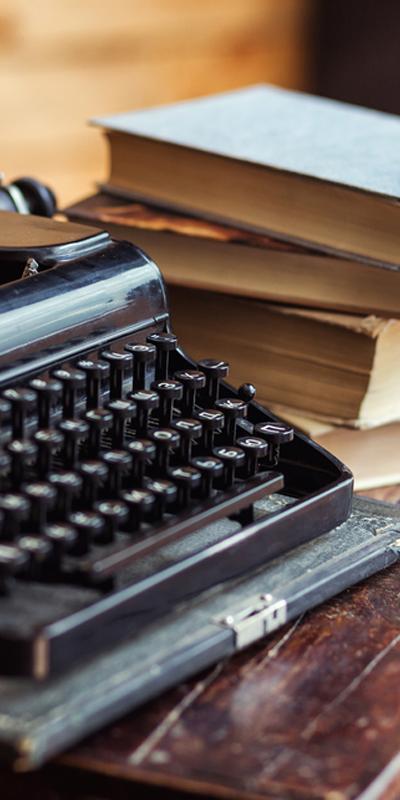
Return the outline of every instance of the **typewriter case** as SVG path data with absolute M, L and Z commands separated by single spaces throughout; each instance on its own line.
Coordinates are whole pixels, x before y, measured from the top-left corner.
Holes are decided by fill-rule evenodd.
M 36 375 L 46 375 L 62 363 L 75 363 L 79 357 L 95 357 L 99 351 L 116 345 L 121 348 L 130 341 L 145 343 L 149 334 L 169 331 L 171 326 L 164 283 L 160 271 L 150 258 L 130 243 L 113 241 L 106 232 L 79 225 L 2 212 L 0 216 L 0 257 L 2 281 L 0 288 L 0 390 L 26 384 Z M 220 582 L 234 578 L 332 529 L 347 519 L 351 509 L 352 477 L 348 469 L 335 458 L 299 432 L 295 432 L 293 443 L 282 448 L 278 470 L 284 481 L 275 485 L 286 500 L 276 511 L 243 520 L 240 528 L 214 543 L 206 541 L 167 569 L 141 581 L 140 588 L 125 585 L 123 599 L 124 616 L 132 615 L 132 624 L 123 632 L 115 625 L 119 591 L 111 593 L 112 602 L 102 605 L 102 622 L 108 633 L 104 642 L 109 646 L 186 598 Z M 53 625 L 45 626 L 40 635 L 53 643 L 49 665 L 35 659 L 35 651 L 16 643 L 14 633 L 10 638 L 10 665 L 4 671 L 44 678 L 69 666 L 64 657 L 67 645 L 71 664 L 102 648 L 102 642 L 91 626 L 97 615 L 90 611 L 66 632 Z M 240 423 L 244 433 L 251 434 L 254 424 L 277 420 L 268 410 L 251 400 L 248 404 L 247 419 Z M 194 362 L 178 347 L 171 355 L 171 372 L 194 368 Z M 159 534 L 143 553 L 144 557 L 174 540 Z M 224 396 L 235 398 L 238 390 L 222 383 Z M 199 526 L 207 524 L 211 516 L 199 517 Z M 139 550 L 131 556 L 138 559 Z M 26 657 L 26 672 L 22 663 Z

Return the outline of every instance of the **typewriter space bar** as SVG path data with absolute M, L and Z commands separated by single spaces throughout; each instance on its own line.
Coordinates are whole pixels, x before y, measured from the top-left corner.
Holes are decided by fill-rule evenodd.
M 211 498 L 190 508 L 189 512 L 179 515 L 178 519 L 174 518 L 160 526 L 158 530 L 154 528 L 151 534 L 131 544 L 120 546 L 103 556 L 91 557 L 81 562 L 80 569 L 93 579 L 110 576 L 120 571 L 135 561 L 151 552 L 203 527 L 223 517 L 230 516 L 251 505 L 262 497 L 277 491 L 283 488 L 283 476 L 276 472 L 266 472 L 256 477 L 248 480 L 226 492 L 219 494 L 218 498 Z

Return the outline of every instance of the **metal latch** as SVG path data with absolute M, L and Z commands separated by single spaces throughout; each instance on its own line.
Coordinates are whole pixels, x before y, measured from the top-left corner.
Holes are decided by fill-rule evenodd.
M 213 619 L 214 624 L 231 629 L 235 636 L 235 649 L 240 650 L 285 624 L 287 620 L 287 604 L 284 599 L 278 600 L 271 593 L 252 596 L 246 604 L 242 604 L 236 609 L 231 609 L 224 614 Z

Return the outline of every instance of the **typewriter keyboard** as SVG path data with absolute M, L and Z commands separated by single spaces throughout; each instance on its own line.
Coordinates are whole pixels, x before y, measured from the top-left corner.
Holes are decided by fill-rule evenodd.
M 207 358 L 193 365 L 180 354 L 174 334 L 153 332 L 145 341 L 129 342 L 58 366 L 49 373 L 28 379 L 25 384 L 3 389 L 0 404 L 2 448 L 0 454 L 0 669 L 43 676 L 72 659 L 69 648 L 60 646 L 54 659 L 47 640 L 61 641 L 76 625 L 64 623 L 68 615 L 97 603 L 100 613 L 111 596 L 114 600 L 138 581 L 134 566 L 155 551 L 222 518 L 236 521 L 236 527 L 252 524 L 255 502 L 283 487 L 283 478 L 278 469 L 280 446 L 293 440 L 293 430 L 282 423 L 265 420 L 255 424 L 248 419 L 248 408 L 256 393 L 253 386 L 245 384 L 236 392 L 223 382 L 228 375 L 228 363 Z M 6 612 L 17 620 L 16 600 L 25 607 L 25 632 L 22 637 L 5 622 Z M 44 587 L 46 591 L 39 603 L 47 607 L 35 616 L 35 599 Z M 64 624 L 65 630 L 45 634 L 42 629 L 49 625 Z M 151 579 L 156 592 L 158 581 L 153 574 L 142 597 L 150 597 Z M 161 569 L 160 586 L 173 585 Z M 172 593 L 174 600 L 184 593 L 184 577 L 180 588 Z M 56 613 L 57 591 L 61 587 L 60 595 L 61 610 Z M 38 666 L 39 638 L 42 643 L 41 666 Z M 88 619 L 75 620 L 79 629 Z

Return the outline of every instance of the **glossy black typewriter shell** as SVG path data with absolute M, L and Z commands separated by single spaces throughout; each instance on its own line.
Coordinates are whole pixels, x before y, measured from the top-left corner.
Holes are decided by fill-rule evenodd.
M 294 433 L 254 400 L 254 387 L 244 385 L 237 390 L 226 383 L 228 365 L 209 358 L 196 364 L 182 351 L 171 331 L 164 285 L 158 268 L 136 247 L 84 229 L 78 246 L 62 243 L 38 246 L 30 256 L 29 242 L 12 258 L 20 265 L 33 256 L 39 267 L 37 274 L 0 287 L 0 672 L 43 679 L 135 632 L 141 625 L 197 592 L 238 575 L 334 527 L 349 515 L 352 491 L 352 475 L 338 461 L 299 433 Z M 286 498 L 275 513 L 260 513 L 258 502 L 276 491 Z M 209 530 L 208 544 L 200 547 L 195 538 L 199 529 Z M 222 535 L 217 525 L 222 518 L 228 522 Z

